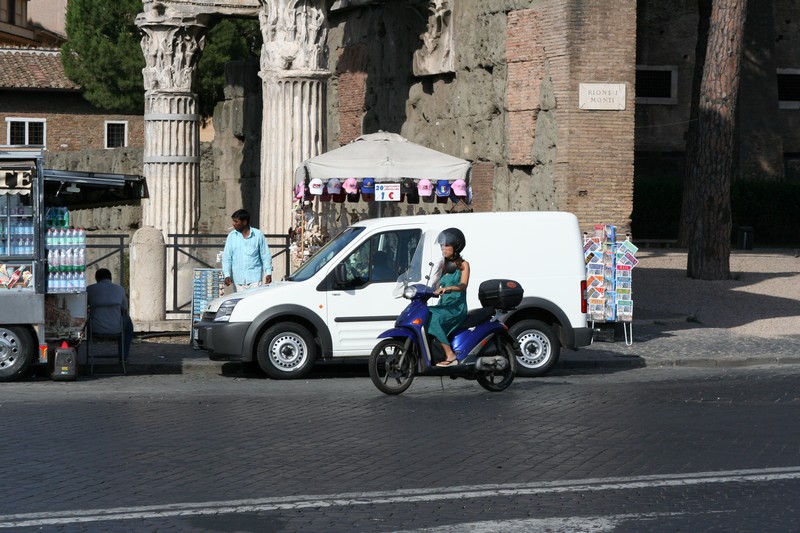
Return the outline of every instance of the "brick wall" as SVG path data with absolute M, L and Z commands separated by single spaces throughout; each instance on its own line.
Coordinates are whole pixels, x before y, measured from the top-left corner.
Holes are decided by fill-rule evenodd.
M 367 46 L 363 43 L 358 43 L 341 49 L 336 68 L 336 74 L 338 81 L 339 123 L 339 136 L 338 141 L 340 145 L 347 144 L 362 134 L 362 121 L 366 108 L 365 100 L 366 96 L 367 62 Z
M 105 121 L 126 121 L 128 125 L 128 148 L 142 148 L 144 144 L 144 124 L 143 115 L 105 114 L 88 104 L 80 95 L 72 93 L 33 93 L 8 91 L 0 93 L 0 145 L 8 143 L 6 121 L 8 117 L 46 119 L 46 146 L 49 151 L 75 151 L 87 149 L 105 149 Z
M 470 181 L 473 195 L 472 207 L 474 212 L 493 212 L 495 207 L 493 198 L 494 194 L 494 186 L 493 188 L 495 169 L 495 164 L 490 162 L 475 162 L 472 166 Z
M 551 85 L 557 126 L 553 139 L 556 149 L 553 171 L 556 209 L 573 212 L 578 216 L 582 228 L 588 230 L 598 223 L 615 224 L 624 231 L 629 230 L 633 196 L 634 105 L 636 14 L 636 1 L 610 2 L 600 0 L 553 0 L 533 9 L 509 12 L 507 54 L 509 65 L 508 93 L 510 162 L 521 161 L 524 147 L 531 141 L 524 132 L 523 118 L 513 116 L 519 114 L 526 98 L 539 97 L 539 103 L 547 99 L 530 89 L 518 88 L 518 79 L 538 80 L 545 76 Z M 625 111 L 582 110 L 577 107 L 580 83 L 624 83 L 627 87 Z M 526 36 L 529 42 L 517 42 L 516 35 Z M 526 70 L 522 75 L 514 70 L 518 68 Z
M 566 35 L 569 43 L 570 73 L 568 90 L 563 100 L 567 108 L 568 121 L 563 126 L 568 129 L 569 138 L 564 151 L 559 153 L 559 163 L 566 163 L 568 171 L 560 176 L 560 208 L 576 213 L 584 230 L 591 229 L 594 224 L 603 223 L 614 224 L 624 231 L 629 231 L 633 202 L 633 184 L 636 39 L 636 2 L 629 0 L 618 2 L 607 2 L 603 0 L 571 1 L 565 14 L 569 29 Z M 580 82 L 589 83 L 618 83 L 626 85 L 626 109 L 622 111 L 581 110 L 577 107 Z
M 532 151 L 536 128 L 537 113 L 540 108 L 540 92 L 544 69 L 544 52 L 539 38 L 542 33 L 542 14 L 535 9 L 513 11 L 508 14 L 506 30 L 506 48 L 505 52 L 507 65 L 506 103 L 507 110 L 506 133 L 506 142 L 508 163 L 514 165 L 529 165 L 533 163 Z

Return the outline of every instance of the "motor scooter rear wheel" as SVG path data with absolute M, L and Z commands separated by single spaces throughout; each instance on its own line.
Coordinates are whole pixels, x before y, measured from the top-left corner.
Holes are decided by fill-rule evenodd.
M 508 360 L 508 364 L 503 371 L 493 374 L 481 376 L 477 378 L 478 383 L 485 389 L 491 392 L 499 392 L 504 390 L 510 386 L 514 379 L 516 371 L 517 346 L 513 338 L 508 335 L 497 335 L 495 339 L 498 353 Z
M 404 351 L 405 339 L 383 339 L 373 350 L 369 359 L 369 374 L 374 385 L 382 392 L 389 395 L 396 395 L 406 391 L 413 381 L 416 368 L 415 359 L 413 355 Z

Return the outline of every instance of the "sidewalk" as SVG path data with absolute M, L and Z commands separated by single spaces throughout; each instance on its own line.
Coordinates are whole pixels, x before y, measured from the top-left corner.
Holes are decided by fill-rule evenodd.
M 791 251 L 758 250 L 750 252 L 734 252 L 731 257 L 731 268 L 737 279 L 723 282 L 714 282 L 691 280 L 685 277 L 686 251 L 661 249 L 639 251 L 640 263 L 633 272 L 634 317 L 631 346 L 625 344 L 620 323 L 616 325 L 615 342 L 596 342 L 577 351 L 563 350 L 557 367 L 564 369 L 663 366 L 706 367 L 733 367 L 770 364 L 800 364 L 800 259 Z M 217 375 L 236 371 L 238 365 L 208 360 L 206 352 L 190 347 L 188 332 L 179 336 L 149 338 L 133 345 L 128 368 L 129 374 L 180 374 Z

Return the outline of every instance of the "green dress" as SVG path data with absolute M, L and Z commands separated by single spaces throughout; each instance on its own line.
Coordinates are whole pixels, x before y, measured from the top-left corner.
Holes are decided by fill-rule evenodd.
M 438 305 L 430 307 L 430 316 L 428 324 L 428 333 L 444 344 L 450 345 L 448 337 L 465 319 L 468 311 L 465 290 L 441 294 Z M 440 281 L 440 287 L 456 286 L 460 284 L 461 276 L 461 271 L 457 269 L 454 273 L 443 275 Z

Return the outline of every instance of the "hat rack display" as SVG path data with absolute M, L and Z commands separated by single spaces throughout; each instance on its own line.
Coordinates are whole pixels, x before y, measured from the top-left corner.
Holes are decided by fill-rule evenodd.
M 459 179 L 451 183 L 447 180 L 437 180 L 433 181 L 425 178 L 418 180 L 411 178 L 404 178 L 395 183 L 375 182 L 374 178 L 348 178 L 343 182 L 337 178 L 332 178 L 326 182 L 317 177 L 295 185 L 294 200 L 313 201 L 316 197 L 321 202 L 342 203 L 346 201 L 352 203 L 363 201 L 405 202 L 411 204 L 418 204 L 421 198 L 424 202 L 451 203 L 463 202 L 468 205 L 472 203 L 472 190 L 465 180 Z
M 472 204 L 472 190 L 469 185 L 471 162 L 411 142 L 395 133 L 380 132 L 362 135 L 346 145 L 305 160 L 296 170 L 293 194 L 295 200 L 296 226 L 302 234 L 300 240 L 301 252 L 305 252 L 306 233 L 311 230 L 314 214 L 309 212 L 325 203 L 376 203 L 380 217 L 386 202 L 412 204 L 426 203 L 451 204 L 456 208 Z

